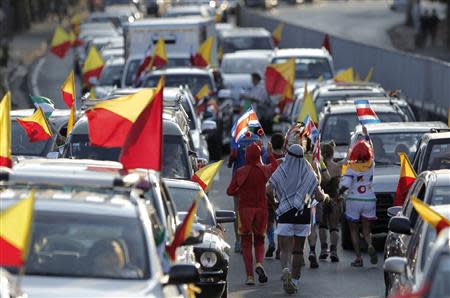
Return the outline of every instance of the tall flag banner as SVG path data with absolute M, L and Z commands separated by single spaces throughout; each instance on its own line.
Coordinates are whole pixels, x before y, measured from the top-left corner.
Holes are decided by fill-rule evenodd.
M 43 141 L 50 139 L 53 135 L 52 131 L 43 111 L 39 106 L 32 116 L 20 118 L 16 118 L 16 120 L 22 127 L 25 131 L 29 139 L 30 143 L 34 142 Z
M 337 82 L 353 82 L 354 80 L 354 72 L 353 67 L 351 67 L 335 75 L 334 80 Z
M 35 197 L 35 192 L 33 189 L 28 197 L 19 201 L 13 205 L 1 211 L 0 216 L 0 241 L 0 266 L 4 266 L 19 267 L 23 266 L 27 257 L 31 233 L 31 229 L 33 218 L 33 209 Z
M 101 102 L 86 111 L 86 114 L 88 118 L 89 138 L 92 145 L 103 147 L 122 147 L 124 144 L 132 126 L 142 112 L 147 106 L 149 102 L 153 100 L 154 94 L 156 89 L 145 88 L 136 93 L 129 95 Z
M 327 34 L 325 34 L 324 39 L 322 43 L 322 48 L 324 48 L 328 51 L 330 55 L 332 55 L 331 44 L 329 39 L 329 35 Z
M 197 93 L 195 96 L 195 98 L 197 101 L 207 96 L 209 96 L 211 91 L 210 92 L 209 85 L 207 84 L 205 84 Z
M 274 44 L 277 48 L 280 44 L 282 39 L 282 34 L 284 29 L 284 25 L 283 23 L 279 23 L 276 27 L 274 31 L 272 33 L 272 39 L 274 43 Z
M 191 62 L 193 66 L 200 67 L 206 67 L 210 65 L 211 63 L 211 54 L 213 43 L 213 37 L 211 36 L 209 37 L 208 37 L 206 41 L 203 42 L 199 48 L 199 49 L 195 56 L 192 57 L 192 61 Z
M 160 68 L 165 66 L 169 63 L 168 62 L 167 52 L 166 52 L 164 39 L 161 37 L 156 44 L 154 53 L 150 64 L 147 68 L 147 70 L 149 70 L 154 67 Z
M 380 121 L 374 110 L 372 109 L 368 100 L 356 100 L 354 101 L 356 108 L 356 113 L 358 117 L 360 123 L 363 125 L 370 123 L 380 123 Z
M 269 95 L 282 95 L 286 93 L 286 88 L 293 88 L 295 79 L 295 59 L 292 58 L 287 61 L 288 62 L 276 64 L 270 64 L 266 67 L 265 74 L 265 83 L 266 89 Z
M 292 102 L 294 99 L 293 93 L 294 95 L 293 85 L 288 85 L 290 84 L 286 85 L 285 90 L 282 95 L 279 101 L 278 106 L 281 113 L 283 113 L 285 107 L 288 102 Z
M 34 96 L 30 95 L 30 98 L 32 102 L 36 109 L 41 108 L 47 118 L 49 118 L 55 109 L 55 107 L 54 102 L 50 99 L 46 97 L 40 96 Z
M 66 136 L 69 136 L 73 128 L 76 121 L 76 112 L 75 105 L 73 105 L 70 109 L 70 113 L 68 121 L 67 128 Z
M 195 172 L 192 178 L 192 180 L 198 183 L 202 188 L 205 192 L 207 192 L 211 189 L 214 179 L 214 178 L 220 169 L 223 163 L 223 159 L 219 161 L 215 162 L 208 165 L 202 168 Z
M 124 169 L 133 169 L 140 168 L 161 171 L 162 139 L 162 135 L 163 123 L 162 119 L 163 103 L 163 97 L 164 77 L 161 77 L 154 94 L 132 126 L 126 139 L 120 154 L 119 160 L 122 164 Z
M 416 174 L 410 162 L 408 156 L 404 153 L 402 151 L 399 155 L 401 168 L 400 171 L 400 176 L 398 182 L 395 198 L 393 204 L 395 206 L 402 206 L 406 198 L 408 192 L 411 186 L 416 179 Z
M 320 133 L 316 126 L 315 125 L 309 114 L 304 118 L 303 122 L 305 125 L 304 133 L 303 134 L 311 139 L 312 143 L 315 144 L 320 135 Z
M 321 159 L 320 142 L 320 136 L 318 136 L 315 141 L 314 144 L 313 152 L 312 157 L 313 161 L 317 163 L 318 164 L 320 164 Z
M 51 52 L 60 58 L 63 59 L 70 48 L 71 46 L 71 42 L 69 34 L 60 26 L 57 26 L 56 28 L 52 39 L 50 48 Z
M 0 103 L 0 167 L 7 167 L 12 168 L 11 145 L 11 121 L 10 117 L 11 103 L 11 93 L 8 91 L 4 96 Z
M 151 42 L 149 46 L 147 49 L 144 54 L 144 58 L 141 61 L 135 76 L 135 79 L 134 84 L 137 85 L 142 78 L 143 74 L 147 71 L 146 70 L 151 68 L 150 65 L 151 65 L 152 57 L 152 44 Z
M 90 88 L 92 84 L 89 82 L 90 78 L 99 78 L 102 70 L 104 66 L 104 61 L 101 55 L 95 46 L 94 44 L 90 49 L 86 59 L 84 63 L 82 71 L 83 85 L 88 88 Z
M 249 131 L 249 128 L 254 127 L 261 127 L 261 125 L 259 121 L 256 113 L 251 106 L 250 106 L 246 112 L 242 115 L 240 117 L 234 124 L 231 131 L 231 135 L 235 143 L 238 143 L 239 139 L 245 135 L 245 133 Z
M 63 99 L 67 106 L 70 108 L 74 105 L 76 96 L 75 89 L 75 85 L 74 74 L 73 70 L 72 70 L 60 88 Z
M 177 229 L 175 233 L 174 238 L 171 244 L 166 247 L 166 250 L 171 259 L 174 260 L 176 259 L 176 249 L 182 245 L 184 241 L 188 238 L 192 230 L 192 228 L 195 218 L 197 210 L 198 201 L 203 197 L 199 194 L 195 200 L 194 200 L 183 221 L 181 225 Z
M 364 82 L 370 82 L 372 79 L 373 74 L 374 70 L 374 69 L 373 65 L 369 70 L 364 80 Z
M 308 90 L 307 82 L 305 82 L 304 94 L 302 106 L 299 114 L 297 120 L 298 122 L 302 121 L 306 124 L 304 121 L 308 115 L 310 119 L 311 119 L 313 123 L 317 125 L 318 123 L 318 119 L 316 107 L 313 100 L 311 93 Z
M 436 229 L 437 233 L 438 233 L 442 230 L 448 227 L 450 227 L 450 220 L 434 210 L 427 204 L 415 197 L 411 197 L 411 201 L 415 209 L 424 221 L 431 225 Z

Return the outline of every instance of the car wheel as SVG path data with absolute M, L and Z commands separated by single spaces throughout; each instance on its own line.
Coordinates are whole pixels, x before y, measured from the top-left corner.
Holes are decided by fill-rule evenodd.
M 353 250 L 353 248 L 351 240 L 350 232 L 348 224 L 344 219 L 341 224 L 341 238 L 342 248 L 345 250 Z

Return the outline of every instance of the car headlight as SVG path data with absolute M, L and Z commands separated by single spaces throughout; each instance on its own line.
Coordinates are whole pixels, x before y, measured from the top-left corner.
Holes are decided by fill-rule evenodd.
M 217 262 L 218 259 L 216 254 L 215 252 L 205 251 L 207 252 L 203 252 L 200 257 L 200 262 L 203 267 L 207 268 L 211 268 L 215 266 Z

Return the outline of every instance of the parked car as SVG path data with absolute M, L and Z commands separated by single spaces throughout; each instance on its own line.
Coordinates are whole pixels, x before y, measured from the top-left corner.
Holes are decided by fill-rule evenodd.
M 263 28 L 255 28 L 248 27 L 244 28 L 235 28 L 235 29 L 219 31 L 218 34 L 218 48 L 222 48 L 223 54 L 231 53 L 242 50 L 273 50 L 274 46 L 272 38 L 270 32 Z
M 179 216 L 184 216 L 187 212 L 194 201 L 199 197 L 195 222 L 204 225 L 206 228 L 203 238 L 203 242 L 194 246 L 194 251 L 197 261 L 200 265 L 200 281 L 197 285 L 203 290 L 198 297 L 227 297 L 228 291 L 228 275 L 230 252 L 230 247 L 224 238 L 224 230 L 221 223 L 234 222 L 235 218 L 234 211 L 222 210 L 216 210 L 201 187 L 196 182 L 167 179 L 163 179 L 170 193 L 174 200 Z
M 450 132 L 448 128 L 445 129 L 438 129 L 433 132 L 428 133 L 423 135 L 419 142 L 417 146 L 417 150 L 412 162 L 413 167 L 416 173 L 420 173 L 425 170 L 450 169 Z

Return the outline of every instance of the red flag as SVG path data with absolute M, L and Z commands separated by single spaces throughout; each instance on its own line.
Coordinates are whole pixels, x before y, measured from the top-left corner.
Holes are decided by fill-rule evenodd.
M 132 126 L 126 139 L 120 155 L 119 159 L 122 164 L 124 169 L 134 169 L 138 168 L 151 169 L 158 171 L 161 170 L 162 136 L 162 124 L 163 94 L 164 78 L 162 77 L 159 82 L 155 93 L 153 99 L 149 102 L 145 108 L 140 114 L 135 122 Z
M 324 41 L 323 39 L 322 47 L 326 49 L 329 53 L 331 55 L 332 55 L 331 46 L 328 34 L 325 34 Z

